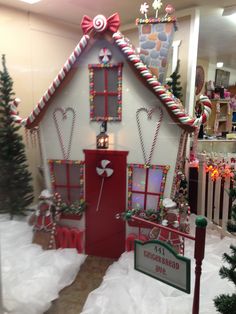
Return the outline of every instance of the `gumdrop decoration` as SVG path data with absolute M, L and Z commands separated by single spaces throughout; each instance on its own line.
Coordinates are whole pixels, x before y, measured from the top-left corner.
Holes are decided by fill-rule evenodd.
M 99 59 L 100 63 L 106 64 L 109 63 L 112 57 L 112 55 L 111 51 L 107 48 L 102 48 L 99 53 Z

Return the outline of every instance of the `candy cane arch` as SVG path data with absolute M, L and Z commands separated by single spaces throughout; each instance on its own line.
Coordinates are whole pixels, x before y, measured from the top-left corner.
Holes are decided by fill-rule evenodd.
M 152 88 L 161 101 L 174 115 L 181 124 L 187 125 L 191 127 L 196 127 L 207 121 L 211 112 L 211 102 L 207 96 L 200 96 L 200 102 L 203 106 L 203 114 L 198 118 L 192 118 L 181 109 L 179 104 L 179 100 L 177 99 L 163 86 L 157 80 L 152 74 L 146 65 L 142 62 L 140 58 L 135 52 L 129 44 L 124 38 L 124 36 L 119 32 L 113 33 L 113 38 L 116 44 L 120 47 L 123 52 L 132 63 L 141 75 L 141 76 L 145 78 L 148 83 Z
M 101 165 L 100 167 L 96 167 L 96 171 L 98 175 L 102 177 L 102 181 L 100 190 L 98 199 L 96 211 L 98 212 L 101 199 L 103 188 L 104 183 L 104 179 L 111 176 L 114 172 L 115 171 L 111 168 L 107 167 L 111 162 L 108 160 L 103 160 L 101 161 Z
M 80 55 L 87 45 L 90 37 L 88 35 L 84 35 L 62 68 L 57 76 L 39 101 L 29 117 L 22 119 L 18 114 L 17 108 L 20 103 L 20 99 L 16 98 L 11 104 L 10 109 L 11 118 L 12 118 L 14 122 L 18 123 L 26 127 L 27 128 L 30 124 L 34 122 L 36 118 L 39 114 L 44 108 L 56 90 L 61 84 L 64 79 L 68 73 L 72 68 L 77 59 Z

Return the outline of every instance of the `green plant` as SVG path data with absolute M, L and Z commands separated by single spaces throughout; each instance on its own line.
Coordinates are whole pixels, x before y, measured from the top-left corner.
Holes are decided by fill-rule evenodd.
M 76 201 L 72 203 L 69 204 L 69 203 L 62 202 L 60 206 L 60 211 L 63 213 L 67 214 L 71 214 L 82 215 L 86 208 L 86 204 L 84 200 L 82 198 L 80 201 Z

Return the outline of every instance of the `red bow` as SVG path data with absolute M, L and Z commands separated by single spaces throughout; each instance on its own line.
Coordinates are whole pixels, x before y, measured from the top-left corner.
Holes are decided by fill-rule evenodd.
M 115 13 L 112 15 L 107 19 L 103 16 L 101 15 L 96 16 L 93 20 L 88 16 L 84 15 L 81 24 L 82 29 L 84 34 L 90 33 L 89 32 L 93 29 L 97 32 L 102 32 L 108 29 L 112 32 L 116 32 L 118 29 L 120 25 L 120 19 L 118 13 Z M 98 21 L 98 25 L 97 27 L 97 23 Z

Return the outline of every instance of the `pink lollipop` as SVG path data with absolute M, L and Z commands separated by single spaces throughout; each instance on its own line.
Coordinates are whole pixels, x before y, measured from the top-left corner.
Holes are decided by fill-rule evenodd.
M 173 6 L 170 4 L 168 4 L 165 9 L 166 15 L 167 17 L 168 14 L 172 14 L 175 10 Z

